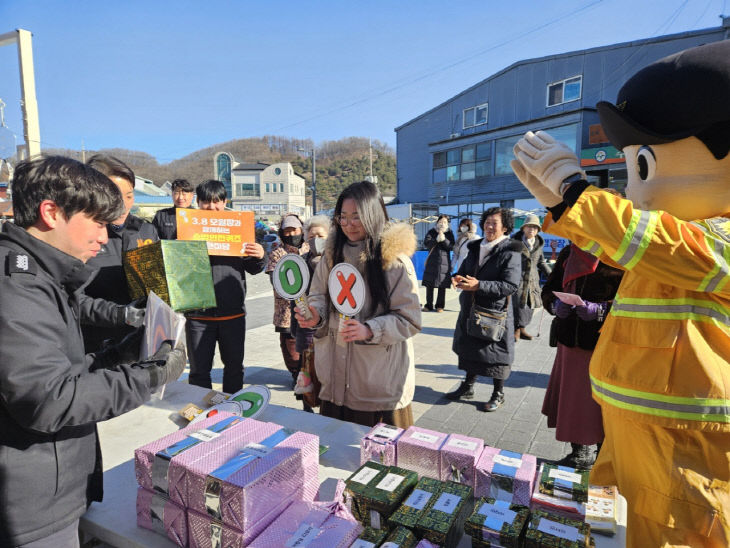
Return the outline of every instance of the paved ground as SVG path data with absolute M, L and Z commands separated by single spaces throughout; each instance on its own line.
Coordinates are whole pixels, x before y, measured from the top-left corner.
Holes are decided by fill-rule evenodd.
M 416 388 L 413 406 L 416 425 L 448 433 L 453 432 L 483 438 L 488 445 L 519 452 L 527 452 L 544 459 L 558 459 L 568 451 L 568 444 L 557 442 L 540 411 L 555 352 L 548 344 L 548 333 L 551 317 L 538 311 L 527 331 L 534 335 L 540 332 L 541 336 L 529 341 L 521 341 L 517 344 L 512 374 L 506 382 L 504 406 L 496 412 L 486 413 L 477 410 L 477 404 L 488 400 L 492 392 L 491 379 L 483 379 L 476 384 L 476 398 L 469 402 L 450 402 L 441 396 L 456 387 L 464 376 L 456 367 L 456 356 L 451 350 L 453 331 L 458 312 L 458 294 L 451 290 L 447 292 L 447 310 L 443 313 L 423 313 L 423 331 L 414 338 L 416 365 Z M 300 409 L 301 405 L 292 394 L 290 377 L 284 366 L 276 333 L 271 322 L 273 310 L 273 298 L 267 276 L 260 275 L 250 278 L 249 288 L 245 367 L 245 383 L 268 385 L 272 393 L 272 403 Z M 222 378 L 222 366 L 216 357 L 213 374 L 214 387 L 219 389 Z M 425 290 L 421 287 L 423 301 Z

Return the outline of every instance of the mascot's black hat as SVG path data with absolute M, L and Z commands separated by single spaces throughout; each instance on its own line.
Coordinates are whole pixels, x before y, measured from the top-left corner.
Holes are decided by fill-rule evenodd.
M 730 139 L 730 39 L 688 49 L 661 59 L 643 68 L 629 79 L 620 89 L 615 106 L 607 101 L 598 102 L 597 107 L 603 128 L 612 143 L 620 150 L 629 145 L 644 145 L 668 143 L 692 136 L 699 137 L 717 159 L 727 156 Z

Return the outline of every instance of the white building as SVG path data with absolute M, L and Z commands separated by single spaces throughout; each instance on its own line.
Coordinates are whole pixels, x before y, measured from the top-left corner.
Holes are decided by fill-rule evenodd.
M 236 162 L 232 155 L 226 152 L 218 152 L 214 158 L 214 177 L 223 182 L 230 197 L 231 208 L 235 210 L 252 210 L 257 218 L 265 218 L 271 221 L 277 221 L 282 213 L 293 212 L 303 217 L 308 217 L 309 209 L 305 203 L 305 180 L 294 172 L 292 165 L 287 162 L 272 164 L 257 163 L 249 164 Z

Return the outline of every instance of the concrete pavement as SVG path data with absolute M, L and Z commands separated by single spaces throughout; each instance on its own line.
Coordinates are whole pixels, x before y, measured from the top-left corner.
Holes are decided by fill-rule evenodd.
M 448 433 L 458 433 L 481 438 L 489 445 L 503 449 L 530 453 L 543 459 L 558 459 L 568 452 L 569 444 L 555 441 L 554 431 L 547 428 L 545 418 L 540 411 L 556 350 L 548 346 L 548 335 L 551 316 L 537 311 L 527 331 L 535 336 L 540 331 L 540 337 L 517 343 L 512 373 L 505 386 L 505 405 L 494 413 L 485 413 L 477 410 L 477 404 L 488 400 L 492 392 L 491 379 L 481 379 L 476 383 L 474 400 L 466 402 L 451 402 L 442 397 L 444 393 L 456 388 L 464 375 L 456 366 L 457 360 L 451 348 L 454 327 L 458 313 L 458 294 L 450 289 L 447 293 L 446 309 L 443 313 L 423 312 L 423 330 L 413 339 L 416 362 L 416 387 L 413 405 L 414 418 L 418 426 Z M 272 392 L 272 403 L 300 409 L 302 404 L 295 399 L 291 389 L 291 378 L 284 365 L 279 346 L 279 337 L 270 321 L 273 308 L 273 300 L 268 293 L 253 296 L 257 309 L 266 310 L 267 323 L 248 329 L 246 336 L 245 383 L 267 385 Z M 213 373 L 214 388 L 221 389 L 222 365 L 216 355 Z M 261 319 L 255 320 L 249 305 L 249 326 L 264 323 Z M 423 303 L 426 290 L 421 288 Z

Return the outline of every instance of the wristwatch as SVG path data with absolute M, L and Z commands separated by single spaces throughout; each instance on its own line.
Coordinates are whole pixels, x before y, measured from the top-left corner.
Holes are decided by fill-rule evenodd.
M 562 182 L 559 188 L 560 195 L 563 196 L 567 190 L 572 184 L 577 182 L 583 180 L 583 173 L 575 173 L 565 178 Z

